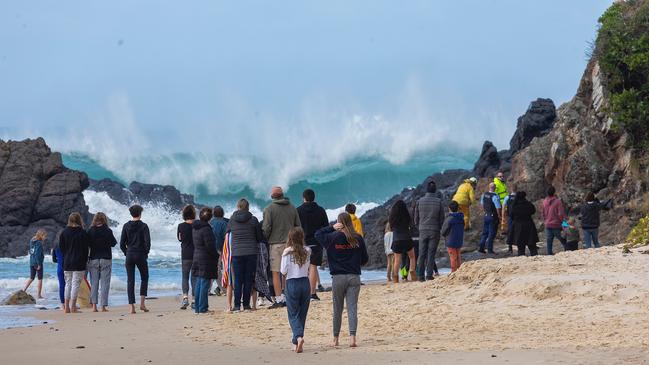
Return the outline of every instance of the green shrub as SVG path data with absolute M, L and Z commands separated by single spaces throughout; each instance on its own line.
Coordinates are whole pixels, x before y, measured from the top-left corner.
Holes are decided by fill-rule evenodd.
M 609 107 L 615 122 L 614 128 L 628 132 L 632 146 L 644 150 L 649 148 L 649 0 L 630 0 L 613 4 L 599 19 L 600 27 L 596 43 L 596 55 L 605 78 L 607 87 L 611 94 Z
M 627 250 L 631 248 L 639 247 L 649 245 L 649 215 L 639 220 L 641 221 L 633 228 L 627 238 L 627 243 L 623 246 Z

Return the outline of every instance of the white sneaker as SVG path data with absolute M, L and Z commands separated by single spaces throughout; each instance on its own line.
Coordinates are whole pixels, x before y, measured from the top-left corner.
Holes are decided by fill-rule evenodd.
M 262 307 L 267 305 L 266 300 L 265 298 L 261 297 L 257 299 L 257 307 Z

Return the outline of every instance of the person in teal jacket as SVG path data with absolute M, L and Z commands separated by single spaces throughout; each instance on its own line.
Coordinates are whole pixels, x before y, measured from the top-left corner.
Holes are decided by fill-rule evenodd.
M 25 286 L 24 291 L 26 292 L 36 277 L 38 278 L 38 299 L 42 299 L 43 265 L 44 260 L 43 243 L 46 238 L 47 234 L 45 230 L 38 230 L 30 242 L 29 254 L 30 258 L 30 277 Z

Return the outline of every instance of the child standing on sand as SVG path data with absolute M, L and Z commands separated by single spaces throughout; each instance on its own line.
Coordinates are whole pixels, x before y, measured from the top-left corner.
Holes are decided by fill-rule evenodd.
M 308 277 L 311 251 L 309 247 L 304 247 L 304 231 L 299 227 L 294 227 L 289 230 L 288 237 L 287 246 L 282 255 L 280 272 L 286 279 L 286 300 L 289 323 L 293 333 L 292 342 L 294 346 L 293 349 L 297 354 L 303 352 L 305 324 L 311 298 L 311 289 L 310 282 Z
M 387 279 L 389 283 L 393 280 L 393 276 L 394 254 L 391 248 L 393 240 L 393 233 L 390 226 L 389 221 L 385 227 L 384 242 L 384 246 L 387 259 L 387 265 L 386 269 L 387 273 Z
M 452 201 L 449 205 L 449 214 L 443 224 L 441 233 L 446 239 L 446 245 L 450 260 L 451 266 L 451 272 L 455 272 L 461 265 L 461 255 L 460 250 L 463 245 L 464 233 L 464 216 L 462 212 L 459 212 L 459 205 L 456 201 Z
M 579 229 L 575 226 L 575 217 L 570 217 L 564 227 L 564 231 L 566 238 L 566 250 L 571 251 L 578 250 L 578 245 L 580 240 L 580 236 Z
M 44 258 L 43 243 L 46 238 L 47 234 L 45 230 L 38 230 L 35 235 L 30 241 L 29 255 L 30 257 L 30 278 L 27 282 L 24 289 L 25 293 L 36 277 L 38 278 L 38 299 L 42 299 L 43 267 Z

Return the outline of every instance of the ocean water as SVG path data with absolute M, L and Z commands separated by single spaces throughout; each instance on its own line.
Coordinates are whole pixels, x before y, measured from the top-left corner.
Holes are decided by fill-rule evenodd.
M 409 160 L 402 164 L 394 164 L 382 159 L 354 160 L 332 170 L 304 172 L 306 176 L 288 184 L 288 194 L 294 202 L 301 202 L 301 191 L 309 186 L 317 192 L 317 200 L 326 210 L 330 220 L 334 220 L 348 202 L 357 203 L 357 214 L 361 216 L 368 210 L 373 208 L 404 188 L 417 185 L 428 175 L 449 168 L 469 168 L 475 159 L 475 153 L 428 153 Z M 244 196 L 252 201 L 251 212 L 261 219 L 261 209 L 269 202 L 255 184 L 248 185 L 229 175 L 222 175 L 217 188 L 210 186 L 211 173 L 220 169 L 214 168 L 206 175 L 200 172 L 200 166 L 205 162 L 190 155 L 185 154 L 139 160 L 142 172 L 135 176 L 139 181 L 175 185 L 183 191 L 195 194 L 198 202 L 209 204 L 220 204 L 226 209 L 226 215 L 232 214 L 237 198 Z M 180 213 L 161 205 L 144 204 L 143 220 L 151 227 L 152 247 L 149 258 L 150 277 L 149 296 L 162 296 L 179 295 L 181 290 L 180 245 L 176 238 L 176 227 L 181 220 Z M 38 301 L 36 306 L 0 307 L 0 328 L 35 325 L 41 323 L 23 313 L 37 308 L 51 310 L 59 306 L 56 267 L 50 256 L 46 256 L 45 263 L 44 292 L 46 299 Z M 0 258 L 0 298 L 23 287 L 29 275 L 28 257 L 24 256 L 16 259 Z M 91 213 L 102 211 L 113 221 L 118 222 L 112 229 L 117 238 L 121 230 L 121 225 L 129 220 L 128 207 L 110 198 L 106 193 L 86 191 L 83 195 Z M 98 179 L 106 177 L 124 182 L 133 177 L 121 170 L 110 169 L 87 155 L 75 153 L 64 155 L 64 163 L 68 167 L 84 171 L 92 178 Z M 109 305 L 126 304 L 126 274 L 124 268 L 124 257 L 118 249 L 113 249 L 113 269 Z M 362 277 L 365 281 L 385 279 L 385 271 L 364 271 Z M 325 285 L 331 281 L 328 272 L 321 271 L 321 280 Z M 166 171 L 165 178 L 157 181 L 160 176 L 159 171 Z M 35 294 L 35 282 L 30 289 L 30 293 Z

